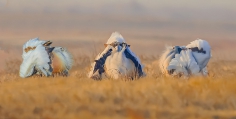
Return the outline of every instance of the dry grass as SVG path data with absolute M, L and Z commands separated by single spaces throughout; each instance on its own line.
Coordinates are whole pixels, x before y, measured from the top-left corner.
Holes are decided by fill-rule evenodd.
M 209 65 L 209 77 L 205 78 L 205 79 L 197 77 L 186 80 L 187 79 L 175 79 L 163 77 L 157 67 L 157 57 L 149 57 L 141 56 L 142 61 L 145 63 L 146 67 L 147 77 L 138 80 L 132 81 L 115 80 L 107 79 L 100 81 L 96 81 L 86 78 L 86 72 L 88 71 L 90 60 L 89 56 L 82 55 L 75 57 L 75 63 L 70 76 L 65 78 L 61 77 L 53 78 L 31 78 L 23 79 L 19 78 L 17 71 L 21 61 L 15 60 L 11 60 L 7 61 L 5 71 L 1 72 L 0 97 L 0 119 L 56 119 L 61 118 L 76 119 L 80 118 L 84 119 L 90 118 L 115 119 L 126 118 L 124 119 L 165 118 L 167 119 L 172 118 L 180 119 L 187 118 L 210 118 L 214 119 L 227 118 L 231 119 L 236 118 L 236 79 L 234 78 L 236 75 L 236 61 L 211 61 Z M 11 73 L 9 71 L 11 67 Z
M 154 12 L 161 17 L 152 16 L 148 17 L 140 16 L 139 17 L 118 15 L 112 16 L 102 15 L 87 15 L 59 13 L 55 14 L 38 14 L 32 13 L 23 14 L 19 13 L 5 14 L 0 14 L 0 76 L 0 119 L 87 119 L 91 118 L 102 119 L 142 119 L 146 118 L 161 119 L 203 119 L 207 118 L 216 119 L 236 119 L 236 54 L 235 56 L 236 47 L 235 21 L 232 16 L 229 16 L 230 20 L 210 19 L 196 16 L 191 20 L 185 19 L 181 13 L 171 15 L 171 17 L 165 16 L 163 10 L 159 10 L 161 14 Z M 97 54 L 99 52 L 104 49 L 103 45 L 113 31 L 120 31 L 133 51 L 139 55 L 144 54 L 140 57 L 145 66 L 146 77 L 138 80 L 130 81 L 105 79 L 101 81 L 95 81 L 87 78 L 86 75 L 89 69 L 90 63 Z M 21 61 L 22 46 L 28 39 L 38 37 L 43 40 L 51 40 L 54 46 L 62 46 L 66 48 L 73 54 L 75 61 L 69 77 L 45 78 L 31 78 L 21 79 L 18 74 Z M 165 45 L 186 45 L 197 38 L 201 38 L 211 43 L 213 58 L 209 64 L 209 76 L 205 79 L 196 77 L 187 80 L 166 78 L 162 76 L 157 65 L 158 54 L 163 50 Z M 208 14 L 211 8 L 205 13 Z M 186 9 L 185 3 L 183 8 Z

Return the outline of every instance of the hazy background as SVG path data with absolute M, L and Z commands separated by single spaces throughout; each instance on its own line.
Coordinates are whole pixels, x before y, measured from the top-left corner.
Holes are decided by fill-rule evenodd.
M 160 119 L 167 118 L 216 119 L 236 119 L 236 52 L 236 0 L 123 0 L 46 0 L 0 0 L 0 115 L 0 119 L 42 119 L 57 118 L 61 119 L 68 118 L 80 118 L 84 119 L 91 118 L 102 119 L 107 118 L 118 119 L 125 118 L 133 119 L 156 118 Z M 141 58 L 142 62 L 145 66 L 144 70 L 147 76 L 139 80 L 131 81 L 121 78 L 121 80 L 110 80 L 92 81 L 87 78 L 87 72 L 89 71 L 90 61 L 94 61 L 94 56 L 105 48 L 103 45 L 114 31 L 119 31 L 130 45 L 132 50 Z M 39 37 L 43 40 L 49 40 L 53 41 L 53 46 L 62 46 L 68 49 L 72 53 L 75 60 L 69 77 L 43 78 L 29 78 L 22 80 L 18 74 L 21 62 L 22 46 L 28 39 Z M 165 49 L 165 45 L 186 45 L 197 38 L 201 38 L 206 40 L 211 44 L 213 56 L 208 65 L 209 73 L 208 77 L 200 78 L 191 78 L 187 80 L 168 78 L 163 77 L 158 66 L 158 58 L 161 52 Z
M 44 40 L 50 40 L 54 42 L 53 46 L 57 45 L 64 46 L 75 55 L 85 54 L 90 55 L 100 51 L 103 49 L 103 45 L 109 37 L 112 32 L 119 31 L 130 45 L 132 49 L 139 55 L 154 56 L 158 57 L 166 45 L 186 45 L 191 41 L 200 38 L 208 40 L 212 47 L 214 58 L 221 58 L 229 60 L 235 57 L 235 53 L 236 49 L 235 45 L 236 31 L 236 1 L 232 0 L 207 0 L 209 1 L 201 0 L 196 1 L 190 0 L 147 0 L 121 0 L 117 1 L 109 0 L 98 0 L 100 1 L 89 0 L 83 1 L 75 0 L 0 0 L 0 45 L 1 49 L 0 54 L 5 57 L 0 61 L 3 62 L 11 57 L 18 59 L 21 59 L 22 49 L 22 45 L 28 40 L 32 38 L 39 37 Z

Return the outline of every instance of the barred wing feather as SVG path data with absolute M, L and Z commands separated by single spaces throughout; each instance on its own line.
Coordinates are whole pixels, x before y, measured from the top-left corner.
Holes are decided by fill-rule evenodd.
M 96 64 L 99 63 L 95 61 L 98 60 L 104 57 L 105 58 L 108 58 L 103 56 L 107 54 L 111 54 L 109 53 L 112 49 L 112 46 L 111 45 L 107 45 L 107 46 L 104 50 L 104 51 L 97 55 L 94 62 L 91 64 L 91 67 L 89 72 L 88 75 L 89 78 L 96 77 L 101 77 L 99 76 L 100 74 L 98 72 L 99 68 L 100 68 L 105 64 L 105 61 L 107 59 L 104 59 L 103 63 L 102 61 L 103 64 Z M 100 67 L 97 67 L 95 66 L 99 65 Z

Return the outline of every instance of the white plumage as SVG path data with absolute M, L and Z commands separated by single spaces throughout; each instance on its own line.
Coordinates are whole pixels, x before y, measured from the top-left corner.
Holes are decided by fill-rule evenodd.
M 91 69 L 88 75 L 89 75 L 89 78 L 97 79 L 101 79 L 101 76 L 104 72 L 107 77 L 115 79 L 124 78 L 128 78 L 132 79 L 143 76 L 144 75 L 143 71 L 143 67 L 138 57 L 130 50 L 129 45 L 126 44 L 124 38 L 118 32 L 114 32 L 108 40 L 106 44 L 108 44 L 107 45 L 104 51 L 98 55 L 95 59 L 95 61 L 92 65 Z
M 25 56 L 26 58 L 28 54 L 29 55 L 31 51 L 32 53 L 34 51 L 34 47 L 35 48 L 39 45 L 44 45 L 42 44 L 46 43 L 46 41 L 40 40 L 38 39 L 40 38 L 33 38 L 35 39 L 31 39 L 23 45 L 23 53 L 22 57 L 24 60 Z
M 123 78 L 133 78 L 136 73 L 135 66 L 133 62 L 125 56 L 124 52 L 127 47 L 126 46 L 120 47 L 122 46 L 117 46 L 122 48 L 119 49 L 121 49 L 120 51 L 116 51 L 111 54 L 111 56 L 107 57 L 107 59 L 105 63 L 105 69 L 107 76 L 110 76 L 108 77 L 116 79 Z
M 121 34 L 117 32 L 113 32 L 110 37 L 106 43 L 107 45 L 111 44 L 115 42 L 124 43 L 126 43 L 125 40 Z
M 209 61 L 211 57 L 211 48 L 208 42 L 204 40 L 199 39 L 197 40 L 196 40 L 187 45 L 186 48 L 196 48 L 196 47 L 201 51 L 205 51 L 205 53 L 201 53 L 197 52 L 198 51 L 193 52 L 193 55 L 200 68 L 201 69 L 205 68 Z
M 51 74 L 51 68 L 49 64 L 50 62 L 50 58 L 47 51 L 46 50 L 45 46 L 42 45 L 46 42 L 42 41 L 41 41 L 37 38 L 36 38 L 28 41 L 23 47 L 23 56 L 22 54 L 23 61 L 20 67 L 20 75 L 23 79 L 24 78 L 28 77 L 34 74 L 32 73 L 35 73 L 35 70 L 37 70 L 44 74 L 46 76 L 52 75 Z
M 66 74 L 68 74 L 68 70 L 70 69 L 72 64 L 72 60 L 71 56 L 67 51 L 60 47 L 50 47 L 50 44 L 53 42 L 48 41 L 44 41 L 40 40 L 37 38 L 30 40 L 23 45 L 23 53 L 22 55 L 23 61 L 20 67 L 20 77 L 25 78 L 33 75 L 36 74 L 48 76 L 54 75 L 52 74 L 56 73 L 54 72 L 59 73 L 56 71 L 67 72 Z M 57 69 L 57 71 L 54 70 Z
M 183 74 L 184 76 L 188 76 L 192 74 L 198 74 L 200 71 L 200 69 L 192 54 L 192 51 L 189 49 L 183 51 L 181 51 L 180 54 L 176 54 L 175 57 L 176 58 L 173 58 L 169 64 L 168 68 L 166 69 L 169 71 L 174 70 L 172 75 L 176 75 Z
M 186 47 L 182 46 L 183 47 L 178 46 L 172 47 L 167 47 L 166 51 L 162 54 L 159 61 L 159 65 L 162 72 L 164 74 L 167 76 L 180 76 L 185 75 L 183 76 L 188 77 L 192 75 L 198 75 L 196 76 L 203 75 L 207 75 L 207 69 L 206 67 L 211 57 L 211 50 L 210 46 L 208 42 L 204 40 L 199 39 L 192 42 L 188 45 Z

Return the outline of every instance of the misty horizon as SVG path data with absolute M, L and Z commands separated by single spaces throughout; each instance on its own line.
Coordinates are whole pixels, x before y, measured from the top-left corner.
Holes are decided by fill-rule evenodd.
M 0 0 L 0 38 L 1 48 L 15 54 L 11 56 L 18 56 L 20 57 L 22 45 L 28 40 L 37 37 L 43 40 L 50 40 L 54 42 L 54 44 L 63 45 L 73 52 L 77 53 L 78 51 L 83 53 L 91 50 L 90 48 L 97 44 L 97 47 L 102 49 L 104 44 L 112 32 L 117 31 L 121 33 L 127 41 L 132 45 L 132 49 L 140 54 L 147 54 L 151 55 L 160 53 L 166 45 L 183 45 L 198 38 L 199 38 L 209 41 L 214 50 L 214 57 L 216 54 L 223 54 L 226 50 L 230 55 L 230 53 L 234 54 L 235 49 L 234 45 L 236 36 L 236 9 L 234 0 L 220 1 L 222 0 L 206 1 L 202 0 L 196 1 L 183 0 L 173 1 L 169 0 L 165 1 L 148 0 L 150 1 L 138 0 L 129 0 L 113 1 L 105 0 L 95 1 L 89 0 L 85 1 L 71 0 L 67 1 L 61 0 Z M 146 48 L 139 49 L 144 46 Z
M 200 19 L 220 21 L 236 21 L 236 14 L 235 16 L 236 9 L 234 6 L 234 0 L 229 0 L 225 1 L 215 0 L 214 2 L 208 1 L 204 1 L 202 0 L 193 2 L 185 0 L 171 1 L 158 1 L 152 0 L 148 1 L 140 0 L 134 1 L 136 0 L 132 0 L 124 1 L 126 0 L 116 1 L 111 1 L 105 0 L 95 1 L 87 0 L 89 1 L 68 0 L 70 1 L 56 0 L 49 0 L 51 1 L 43 0 L 38 1 L 26 0 L 0 0 L 0 13 L 3 14 L 63 14 L 67 14 L 90 15 L 98 15 L 105 16 L 103 15 L 116 16 L 123 16 L 127 17 L 132 16 L 137 16 L 141 17 L 144 16 L 169 19 L 184 20 L 189 20 Z

